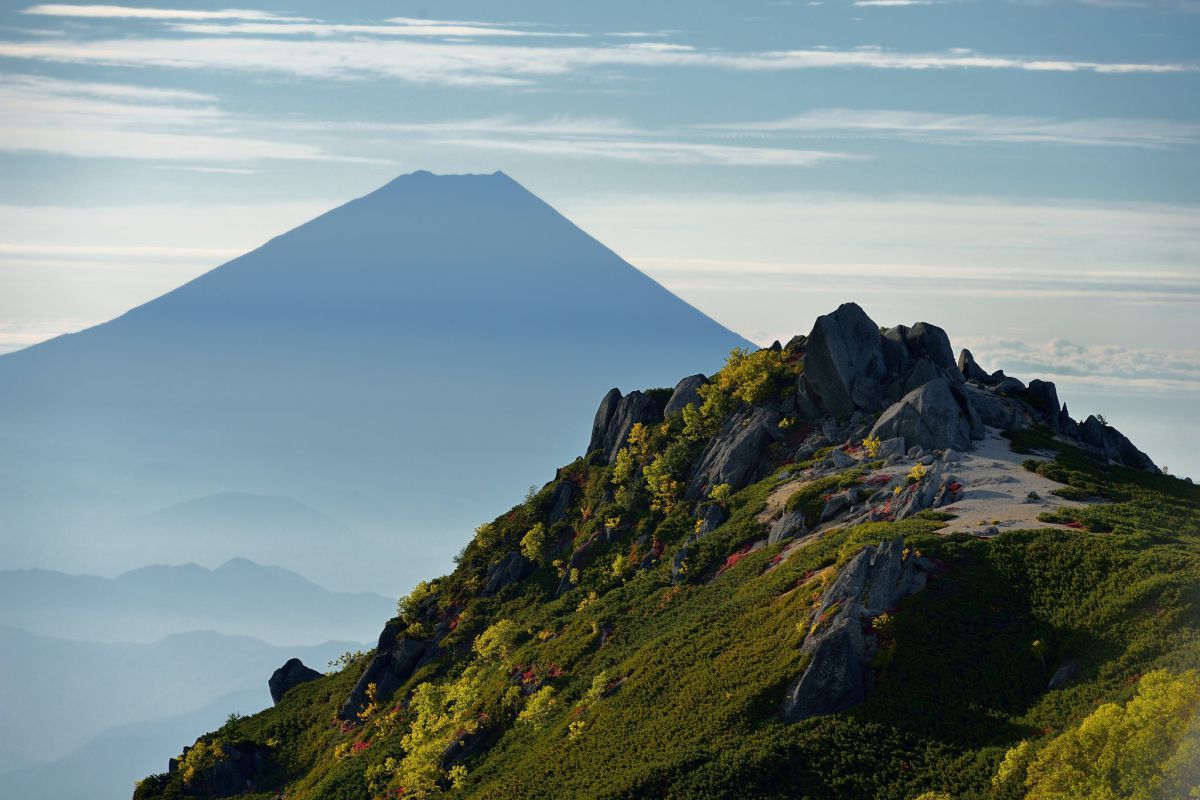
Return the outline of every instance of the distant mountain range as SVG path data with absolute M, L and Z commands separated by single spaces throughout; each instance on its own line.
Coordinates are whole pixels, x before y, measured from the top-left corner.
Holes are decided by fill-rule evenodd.
M 421 576 L 442 570 L 486 514 L 582 447 L 575 423 L 609 387 L 672 385 L 679 371 L 713 371 L 731 347 L 750 344 L 652 281 L 504 174 L 440 176 L 418 171 L 331 211 L 111 322 L 0 357 L 0 564 L 111 573 L 149 563 L 142 538 L 131 531 L 157 510 L 202 498 L 259 495 L 293 498 L 342 522 L 330 530 L 310 577 L 337 588 L 350 584 L 394 594 Z M 172 562 L 215 562 L 241 555 L 292 566 L 285 558 L 314 545 L 298 532 L 263 526 L 171 540 Z
M 0 624 L 43 635 L 95 642 L 152 642 L 181 631 L 212 630 L 229 635 L 247 635 L 280 645 L 313 644 L 334 639 L 369 640 L 377 634 L 373 620 L 394 613 L 395 600 L 369 592 L 333 593 L 286 569 L 260 565 L 245 559 L 234 559 L 212 570 L 194 564 L 143 567 L 112 579 L 41 570 L 0 571 Z
M 106 731 L 135 723 L 153 724 L 210 707 L 221 698 L 237 693 L 238 704 L 226 706 L 221 717 L 233 711 L 248 712 L 271 705 L 267 683 L 272 671 L 294 656 L 323 671 L 328 662 L 342 653 L 364 645 L 348 641 L 335 641 L 313 646 L 276 646 L 248 637 L 199 632 L 173 635 L 152 643 L 140 644 L 87 642 L 40 636 L 10 628 L 0 628 L 0 705 L 4 710 L 5 725 L 0 726 L 0 787 L 11 786 L 3 773 L 32 768 L 46 776 L 53 771 L 45 765 L 92 741 L 92 747 L 105 747 L 96 741 Z M 176 742 L 160 741 L 154 747 L 157 769 L 179 749 Z M 121 795 L 127 796 L 136 772 L 121 779 Z M 253 692 L 256 703 L 242 693 Z

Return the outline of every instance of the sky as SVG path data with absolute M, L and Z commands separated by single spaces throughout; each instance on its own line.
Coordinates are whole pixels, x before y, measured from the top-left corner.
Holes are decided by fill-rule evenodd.
M 1200 21 L 1199 0 L 770 0 L 579 4 L 543 2 L 315 2 L 39 4 L 5 1 L 0 9 L 0 353 L 104 321 L 406 171 L 489 172 L 502 169 L 653 278 L 739 333 L 763 344 L 809 330 L 815 316 L 855 299 L 881 324 L 934 321 L 989 369 L 1054 380 L 1076 418 L 1099 411 L 1172 472 L 1200 477 L 1195 409 L 1200 398 Z

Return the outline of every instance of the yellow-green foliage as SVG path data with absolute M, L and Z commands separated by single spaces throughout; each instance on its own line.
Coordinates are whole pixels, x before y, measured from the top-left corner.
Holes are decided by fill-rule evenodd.
M 618 486 L 623 486 L 627 484 L 632 476 L 637 466 L 637 463 L 632 452 L 629 448 L 621 448 L 618 452 L 615 460 L 612 475 L 612 484 Z
M 926 467 L 922 464 L 917 463 L 908 471 L 907 478 L 910 483 L 918 482 L 923 479 L 927 471 Z
M 397 607 L 398 616 L 408 622 L 414 621 L 418 610 L 422 602 L 433 596 L 435 592 L 435 587 L 431 582 L 421 581 L 412 590 L 409 595 L 399 600 Z
M 195 780 L 197 773 L 212 766 L 226 755 L 219 740 L 209 742 L 200 739 L 194 746 L 190 748 L 180 761 L 179 769 L 185 783 L 190 783 Z
M 761 403 L 771 397 L 777 387 L 775 379 L 784 371 L 783 352 L 764 349 L 752 352 L 741 348 L 735 348 L 730 353 L 723 369 L 714 376 L 713 383 L 720 389 L 736 399 L 752 404 Z
M 590 687 L 585 697 L 585 702 L 589 704 L 596 702 L 601 699 L 608 686 L 610 680 L 607 672 L 603 671 L 594 676 Z
M 882 441 L 878 436 L 870 436 L 870 435 L 861 442 L 867 454 L 870 458 L 875 458 L 878 454 Z
M 651 494 L 650 509 L 667 513 L 673 509 L 683 490 L 683 483 L 675 478 L 666 459 L 662 457 L 657 457 L 644 469 L 644 477 Z
M 710 490 L 709 495 L 709 500 L 728 509 L 729 502 L 732 495 L 731 485 L 727 483 L 715 484 Z
M 510 619 L 501 619 L 490 626 L 476 638 L 473 647 L 476 654 L 483 660 L 497 660 L 502 661 L 510 655 L 522 631 L 519 625 Z
M 1026 790 L 1025 800 L 1066 800 L 1124 798 L 1135 800 L 1200 797 L 1200 732 L 1197 715 L 1200 706 L 1200 673 L 1193 669 L 1175 676 L 1163 669 L 1145 674 L 1137 684 L 1136 694 L 1127 704 L 1107 703 L 1094 710 L 1076 727 L 1056 737 L 1036 752 L 1033 744 L 1026 740 L 1008 751 L 992 783 L 997 792 L 1022 781 Z
M 522 539 L 520 544 L 522 555 L 531 561 L 537 562 L 541 561 L 545 544 L 546 531 L 543 523 L 539 522 L 527 531 Z
M 413 692 L 409 706 L 410 729 L 400 742 L 406 756 L 395 765 L 396 782 L 406 790 L 405 797 L 426 798 L 439 792 L 439 784 L 444 778 L 463 780 L 466 771 L 450 776 L 441 770 L 442 753 L 458 736 L 473 735 L 479 726 L 476 710 L 481 701 L 480 685 L 482 681 L 478 665 L 471 665 L 459 679 L 448 683 L 421 683 Z
M 557 703 L 555 695 L 555 689 L 551 686 L 544 686 L 529 697 L 524 708 L 517 716 L 517 721 L 537 729 L 544 727 L 553 714 Z

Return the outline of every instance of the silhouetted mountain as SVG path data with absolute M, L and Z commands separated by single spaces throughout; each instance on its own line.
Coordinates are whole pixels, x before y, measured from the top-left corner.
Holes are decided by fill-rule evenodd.
M 101 642 L 152 642 L 179 631 L 212 630 L 231 635 L 248 635 L 277 644 L 313 644 L 334 639 L 370 640 L 377 634 L 369 619 L 392 612 L 394 600 L 374 593 L 333 593 L 284 568 L 260 565 L 245 559 L 234 559 L 212 570 L 194 564 L 144 567 L 111 579 L 41 570 L 0 571 L 0 624 L 42 635 Z
M 683 370 L 712 370 L 731 347 L 748 343 L 659 286 L 502 173 L 447 177 L 418 171 L 328 213 L 108 323 L 0 357 L 0 560 L 9 565 L 112 572 L 147 562 L 135 548 L 120 547 L 120 526 L 166 505 L 228 491 L 295 497 L 406 553 L 401 562 L 353 541 L 316 578 L 331 586 L 345 585 L 338 577 L 393 592 L 446 563 L 485 513 L 582 447 L 574 421 L 611 385 L 665 385 Z M 174 561 L 198 560 L 182 545 Z
M 271 705 L 266 681 L 272 671 L 293 656 L 321 670 L 340 653 L 363 646 L 349 641 L 335 641 L 313 646 L 276 646 L 248 637 L 205 632 L 177 634 L 149 644 L 97 643 L 38 636 L 10 628 L 0 628 L 0 680 L 6 724 L 0 727 L 0 786 L 7 785 L 2 773 L 49 762 L 67 754 L 110 728 L 135 723 L 150 723 L 202 709 L 229 693 L 258 692 L 258 709 Z M 139 775 L 130 775 L 122 784 L 127 795 L 130 783 Z M 228 708 L 225 712 L 254 710 L 240 706 Z
M 27 800 L 62 800 L 66 798 L 88 798 L 92 800 L 125 800 L 129 797 L 131 781 L 145 773 L 161 770 L 162 763 L 179 753 L 176 742 L 185 739 L 196 730 L 220 727 L 230 713 L 248 714 L 263 708 L 262 690 L 255 689 L 223 696 L 197 710 L 151 722 L 123 725 L 105 730 L 77 749 L 51 762 L 0 774 L 0 784 L 5 787 L 6 795 Z

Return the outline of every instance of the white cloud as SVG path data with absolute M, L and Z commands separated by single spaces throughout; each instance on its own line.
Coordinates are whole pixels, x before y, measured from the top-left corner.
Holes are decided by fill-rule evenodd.
M 443 144 L 454 147 L 521 152 L 543 155 L 663 164 L 706 164 L 752 166 L 781 166 L 804 167 L 828 162 L 860 159 L 866 157 L 840 152 L 721 145 L 672 141 L 643 141 L 610 139 L 546 138 L 511 139 L 463 136 L 444 140 Z
M 240 162 L 266 160 L 332 161 L 382 163 L 377 160 L 336 154 L 314 145 L 237 134 L 235 121 L 207 101 L 213 98 L 196 93 L 107 83 L 77 82 L 22 75 L 0 75 L 0 151 L 48 153 L 75 157 L 198 162 Z
M 963 339 L 983 367 L 989 370 L 1004 369 L 1007 374 L 1052 380 L 1059 384 L 1102 389 L 1160 393 L 1164 392 L 1200 394 L 1200 350 L 1131 347 L 1119 344 L 1079 345 L 1064 339 L 1030 343 L 1014 339 L 994 338 Z
M 960 115 L 890 110 L 820 109 L 782 119 L 700 126 L 712 130 L 768 136 L 783 135 L 841 137 L 848 135 L 870 138 L 894 138 L 912 141 L 952 143 L 981 142 L 1014 143 L 1045 143 L 1075 145 L 1155 148 L 1200 145 L 1200 122 L 1156 119 L 1118 118 L 1095 118 L 1070 120 L 979 114 Z
M 306 22 L 309 18 L 280 16 L 267 12 L 253 10 L 231 9 L 212 11 L 134 7 L 111 5 L 40 4 L 24 9 L 23 14 L 73 18 L 106 19 L 187 20 L 273 20 L 281 22 Z
M 0 57 L 57 62 L 188 69 L 211 69 L 337 79 L 386 77 L 415 83 L 468 86 L 529 86 L 547 78 L 608 67 L 707 68 L 746 71 L 777 71 L 833 68 L 903 70 L 969 69 L 1112 73 L 1164 73 L 1196 71 L 1196 65 L 1182 62 L 1158 63 L 1039 59 L 957 52 L 910 53 L 876 49 L 818 49 L 735 53 L 648 42 L 592 47 L 456 43 L 410 40 L 320 38 L 313 40 L 280 40 L 263 38 L 202 37 L 0 42 Z
M 308 35 L 325 37 L 357 35 L 387 37 L 509 37 L 584 38 L 586 34 L 579 33 L 525 30 L 474 23 L 433 23 L 423 24 L 414 21 L 403 24 L 349 24 L 318 22 L 283 23 L 275 22 L 241 22 L 229 24 L 213 23 L 171 23 L 169 27 L 176 32 L 206 35 L 258 35 L 287 36 Z

